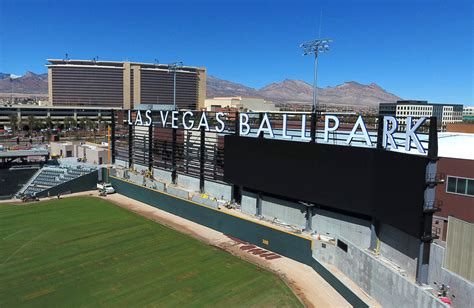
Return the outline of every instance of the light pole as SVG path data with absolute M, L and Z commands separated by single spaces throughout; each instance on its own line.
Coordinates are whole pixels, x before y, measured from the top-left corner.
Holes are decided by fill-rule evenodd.
M 303 49 L 303 55 L 309 55 L 314 54 L 315 57 L 314 68 L 313 95 L 313 101 L 312 112 L 316 112 L 317 106 L 317 100 L 316 96 L 317 86 L 317 74 L 318 58 L 318 54 L 329 51 L 329 45 L 332 41 L 332 39 L 318 39 L 303 43 L 299 46 Z
M 182 68 L 183 64 L 182 62 L 176 62 L 168 65 L 168 72 L 172 72 L 174 73 L 173 80 L 173 105 L 175 111 L 177 109 L 176 100 L 176 71 L 181 68 Z
M 14 93 L 13 89 L 14 87 L 13 78 L 10 74 L 11 91 L 11 101 L 10 103 L 13 107 L 14 102 L 13 101 L 13 91 Z

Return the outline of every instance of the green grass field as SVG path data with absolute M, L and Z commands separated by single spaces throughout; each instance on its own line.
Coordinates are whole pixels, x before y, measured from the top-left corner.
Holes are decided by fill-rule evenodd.
M 119 307 L 136 306 L 167 306 L 171 307 L 196 306 L 242 307 L 255 306 L 302 306 L 299 300 L 276 275 L 218 249 L 127 211 L 101 199 L 89 197 L 80 197 L 57 200 L 26 205 L 0 205 L 0 307 L 30 306 L 34 307 L 109 306 Z

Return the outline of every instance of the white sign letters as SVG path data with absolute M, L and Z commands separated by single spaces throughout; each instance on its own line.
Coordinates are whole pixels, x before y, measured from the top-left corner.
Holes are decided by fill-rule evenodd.
M 258 128 L 255 126 L 251 127 L 249 114 L 244 112 L 239 113 L 238 124 L 238 131 L 241 136 L 246 136 L 250 134 L 258 136 L 263 135 L 269 138 L 292 139 L 303 141 L 307 141 L 311 140 L 307 127 L 307 114 L 301 114 L 301 124 L 300 128 L 292 129 L 288 129 L 288 114 L 283 114 L 278 123 L 281 123 L 281 128 L 277 129 L 278 133 L 276 135 L 272 125 L 278 125 L 273 123 L 268 114 L 264 112 L 258 124 Z M 225 118 L 226 114 L 222 112 L 217 112 L 213 117 L 204 112 L 199 112 L 199 118 L 196 119 L 194 111 L 185 111 L 180 118 L 180 111 L 166 111 L 160 110 L 159 114 L 162 127 L 183 128 L 186 130 L 199 129 L 221 133 L 226 130 Z M 370 147 L 374 146 L 374 142 L 371 138 L 362 116 L 358 117 L 350 132 L 345 125 L 345 129 L 340 129 L 340 119 L 335 115 L 325 115 L 323 137 L 324 142 L 328 143 L 330 134 L 338 134 L 339 138 L 332 138 L 339 140 L 346 137 L 345 144 L 350 145 L 355 141 L 362 143 Z M 404 146 L 406 151 L 410 151 L 413 143 L 419 153 L 425 154 L 426 152 L 416 132 L 427 118 L 421 118 L 416 121 L 410 115 L 406 120 L 406 129 L 405 134 L 398 132 L 398 141 L 404 137 L 405 141 Z M 392 116 L 384 116 L 382 124 L 382 147 L 396 150 L 400 144 L 398 145 L 394 136 L 397 132 L 399 125 L 398 120 Z M 128 110 L 128 125 L 143 126 L 151 126 L 153 121 L 151 113 L 151 110 L 137 110 L 133 112 Z

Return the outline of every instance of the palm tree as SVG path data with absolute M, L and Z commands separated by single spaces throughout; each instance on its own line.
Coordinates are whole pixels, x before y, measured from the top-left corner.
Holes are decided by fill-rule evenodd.
M 95 132 L 94 127 L 95 129 L 95 124 L 90 118 L 86 117 L 85 120 L 85 124 L 87 128 L 87 130 L 88 128 L 93 135 L 94 137 L 94 143 L 95 141 Z
M 101 131 L 102 127 L 103 119 L 101 115 L 100 114 L 97 118 L 98 130 L 99 136 L 101 136 Z
M 46 127 L 49 131 L 53 126 L 53 121 L 51 117 L 49 115 L 45 120 Z
M 64 126 L 67 130 L 68 129 L 71 127 L 71 122 L 72 118 L 68 116 L 68 118 L 67 116 L 64 120 Z
M 36 118 L 32 115 L 29 115 L 27 119 L 28 127 L 29 127 L 30 135 L 32 134 L 33 130 L 35 130 L 37 127 L 37 122 Z
M 18 126 L 18 117 L 17 113 L 14 113 L 10 115 L 9 118 L 10 125 L 13 132 L 14 134 Z
M 90 129 L 94 129 L 95 128 L 95 124 L 90 118 L 86 117 L 85 120 L 85 122 L 86 128 Z
M 84 129 L 86 126 L 85 119 L 83 118 L 81 118 L 79 122 L 79 125 L 81 129 Z

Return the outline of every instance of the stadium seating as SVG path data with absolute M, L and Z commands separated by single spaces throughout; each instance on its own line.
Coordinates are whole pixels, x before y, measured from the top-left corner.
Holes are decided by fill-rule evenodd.
M 33 195 L 58 185 L 72 180 L 96 170 L 91 168 L 69 167 L 61 167 L 44 167 L 41 171 L 31 183 L 23 191 L 23 193 Z

